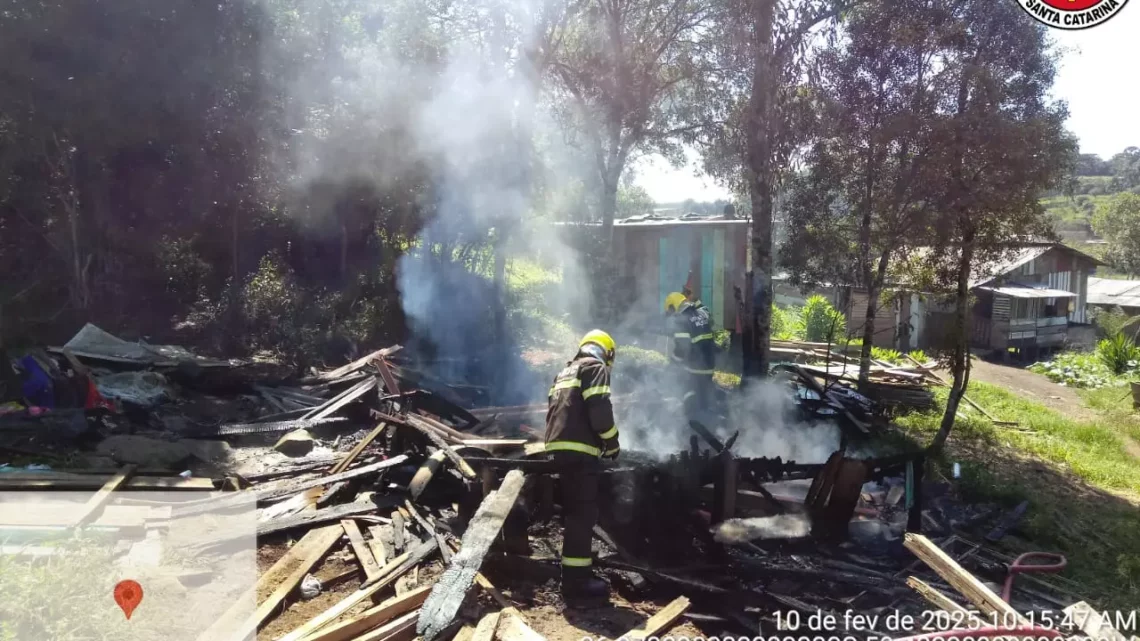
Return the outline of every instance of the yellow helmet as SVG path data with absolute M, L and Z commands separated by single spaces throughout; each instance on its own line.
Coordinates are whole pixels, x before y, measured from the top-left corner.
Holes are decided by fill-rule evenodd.
M 616 352 L 616 344 L 610 335 L 604 331 L 595 328 L 584 335 L 579 344 L 580 349 L 588 344 L 595 344 L 605 350 L 607 365 L 612 365 Z
M 684 293 L 674 292 L 667 295 L 665 299 L 664 307 L 666 313 L 675 312 L 679 310 L 681 306 L 687 299 Z

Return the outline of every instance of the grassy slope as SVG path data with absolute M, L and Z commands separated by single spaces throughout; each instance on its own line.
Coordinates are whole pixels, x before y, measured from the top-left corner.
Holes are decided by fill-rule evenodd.
M 1032 543 L 1020 551 L 1042 549 L 1064 553 L 1070 562 L 1065 575 L 1083 585 L 1079 593 L 1104 608 L 1131 608 L 1140 602 L 1140 461 L 1126 450 L 1123 436 L 1140 437 L 1140 423 L 1129 414 L 1125 421 L 1122 408 L 1107 396 L 1120 397 L 1120 387 L 1088 392 L 1089 405 L 1103 412 L 1096 421 L 1085 423 L 1074 421 L 992 385 L 973 383 L 968 395 L 992 414 L 1020 424 L 1017 428 L 997 427 L 971 410 L 962 410 L 943 458 L 935 463 L 947 477 L 953 462 L 962 462 L 961 488 L 968 497 L 1011 505 L 1027 499 L 1032 507 L 1020 528 Z M 898 423 L 909 435 L 927 441 L 939 429 L 940 413 L 906 415 Z M 945 390 L 938 390 L 940 403 L 945 397 Z

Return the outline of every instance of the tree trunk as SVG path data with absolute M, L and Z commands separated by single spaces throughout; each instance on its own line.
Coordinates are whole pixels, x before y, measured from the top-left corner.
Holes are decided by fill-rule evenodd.
M 617 204 L 618 183 L 620 178 L 621 171 L 620 167 L 616 169 L 609 168 L 602 177 L 602 190 L 599 206 L 602 223 L 603 236 L 607 244 L 612 247 L 613 233 L 613 226 L 616 214 Z
M 772 230 L 774 173 L 771 138 L 771 112 L 775 80 L 772 76 L 774 0 L 757 0 L 753 2 L 754 40 L 753 74 L 747 121 L 750 134 L 747 140 L 745 166 L 752 211 L 752 270 L 748 277 L 747 302 L 749 316 L 748 339 L 744 344 L 744 378 L 763 378 L 768 376 L 772 291 Z
M 932 455 L 939 453 L 950 435 L 961 399 L 968 387 L 970 362 L 968 317 L 969 309 L 969 280 L 974 250 L 974 235 L 972 230 L 964 234 L 958 268 L 954 333 L 955 345 L 951 365 L 953 380 L 939 431 L 927 450 Z
M 870 275 L 867 281 L 868 300 L 864 319 L 863 336 L 863 343 L 861 349 L 859 377 L 858 383 L 860 390 L 864 392 L 869 380 L 869 372 L 871 365 L 871 354 L 876 330 L 875 323 L 880 303 L 879 299 L 884 286 L 889 259 L 889 253 L 884 253 L 879 256 L 877 268 L 874 272 L 867 271 Z

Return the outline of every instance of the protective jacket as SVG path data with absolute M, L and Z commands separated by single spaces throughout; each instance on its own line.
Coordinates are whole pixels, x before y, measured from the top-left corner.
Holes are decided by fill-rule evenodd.
M 673 326 L 673 350 L 671 355 L 674 361 L 683 366 L 685 370 L 691 374 L 706 375 L 710 376 L 714 373 L 715 363 L 715 345 L 712 320 L 709 310 L 699 301 L 685 302 L 672 318 Z
M 599 354 L 593 354 L 587 345 L 556 377 L 549 393 L 545 439 L 547 452 L 564 451 L 578 452 L 596 457 L 607 455 L 616 455 L 618 447 L 618 430 L 615 424 L 610 397 L 610 371 Z

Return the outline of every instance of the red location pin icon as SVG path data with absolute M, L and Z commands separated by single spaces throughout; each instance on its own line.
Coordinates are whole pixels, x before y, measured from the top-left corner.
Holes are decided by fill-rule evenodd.
M 114 599 L 123 611 L 129 621 L 133 612 L 141 602 L 143 597 L 143 591 L 140 584 L 133 580 L 123 580 L 116 585 L 114 589 Z

